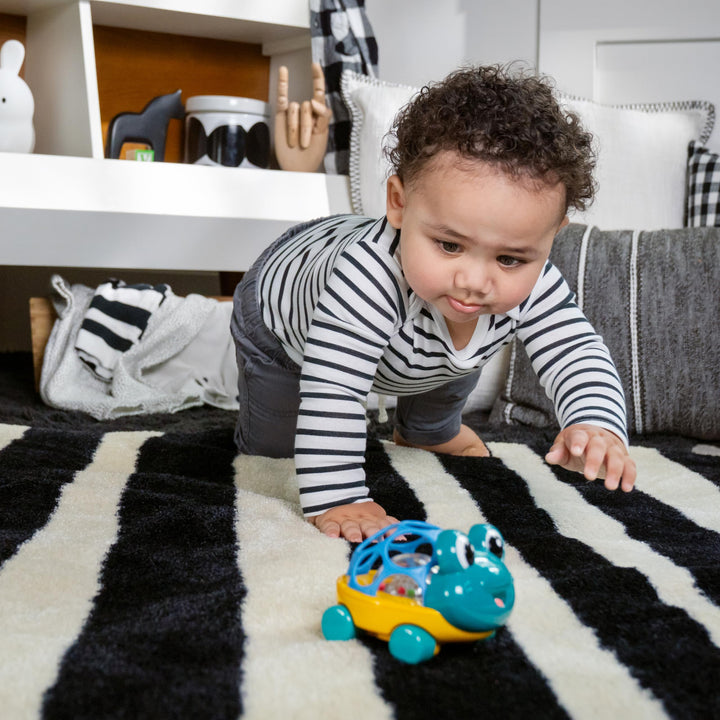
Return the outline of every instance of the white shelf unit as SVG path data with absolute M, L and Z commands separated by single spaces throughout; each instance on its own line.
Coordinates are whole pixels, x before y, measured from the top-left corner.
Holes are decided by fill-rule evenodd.
M 4 228 L 0 242 L 0 265 L 18 265 L 193 270 L 244 270 L 278 233 L 297 222 L 337 212 L 350 212 L 348 177 L 269 170 L 206 167 L 167 163 L 139 163 L 104 159 L 93 38 L 93 24 L 258 43 L 269 56 L 310 45 L 307 0 L 145 0 L 0 0 L 0 12 L 27 15 L 25 77 L 35 97 L 36 152 L 31 154 L 0 153 L 0 222 Z

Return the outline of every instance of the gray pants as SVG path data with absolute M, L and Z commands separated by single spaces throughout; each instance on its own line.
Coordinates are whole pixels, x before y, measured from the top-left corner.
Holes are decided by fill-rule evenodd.
M 288 355 L 264 323 L 258 301 L 257 280 L 265 261 L 279 246 L 311 224 L 306 224 L 291 229 L 266 250 L 245 275 L 235 290 L 231 330 L 235 345 L 239 373 L 238 386 L 239 414 L 235 432 L 235 441 L 240 451 L 246 454 L 273 457 L 293 457 L 296 425 L 300 401 L 299 394 L 300 368 Z M 394 424 L 403 438 L 410 443 L 425 445 L 438 444 L 452 439 L 460 430 L 462 410 L 469 395 L 477 383 L 480 374 L 479 370 L 433 390 L 415 395 L 398 397 Z

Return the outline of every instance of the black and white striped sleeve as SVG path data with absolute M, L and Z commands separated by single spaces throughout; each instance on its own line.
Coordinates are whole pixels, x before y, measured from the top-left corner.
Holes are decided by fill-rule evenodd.
M 373 383 L 378 363 L 391 335 L 396 331 L 404 316 L 403 294 L 392 264 L 387 260 L 387 253 L 364 241 L 355 245 L 338 261 L 316 306 L 306 342 L 300 382 L 300 402 L 295 445 L 295 462 L 303 511 L 308 516 L 320 514 L 334 506 L 370 500 L 363 467 L 366 444 L 366 423 L 364 403 Z
M 517 335 L 524 344 L 533 367 L 547 395 L 553 401 L 559 424 L 564 428 L 577 423 L 587 423 L 608 429 L 628 444 L 625 398 L 620 379 L 607 347 L 577 305 L 573 294 L 557 268 L 548 262 L 539 281 L 522 311 Z

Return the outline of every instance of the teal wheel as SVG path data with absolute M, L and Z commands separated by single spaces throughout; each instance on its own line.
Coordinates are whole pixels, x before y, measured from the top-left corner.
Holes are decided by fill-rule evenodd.
M 399 660 L 411 664 L 416 664 L 432 658 L 437 650 L 437 644 L 434 638 L 426 631 L 418 626 L 410 625 L 400 625 L 392 632 L 389 642 L 389 648 L 392 655 Z
M 328 640 L 336 641 L 339 640 L 349 640 L 356 637 L 356 632 L 350 611 L 343 605 L 339 604 L 329 607 L 323 614 L 321 626 L 324 637 Z

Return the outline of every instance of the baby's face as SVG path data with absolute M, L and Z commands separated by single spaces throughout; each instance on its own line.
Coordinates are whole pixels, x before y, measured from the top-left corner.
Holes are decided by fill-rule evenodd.
M 553 186 L 540 186 L 508 175 L 482 162 L 458 161 L 454 154 L 445 153 L 432 162 L 412 184 L 405 187 L 396 175 L 388 180 L 388 220 L 394 227 L 402 229 L 400 248 L 402 268 L 409 285 L 418 296 L 437 307 L 445 318 L 451 333 L 458 324 L 476 323 L 479 314 L 504 314 L 527 298 L 538 279 L 548 258 L 554 237 L 567 220 L 564 214 L 564 187 L 560 184 Z

